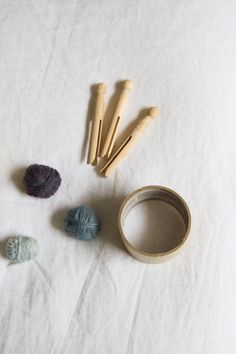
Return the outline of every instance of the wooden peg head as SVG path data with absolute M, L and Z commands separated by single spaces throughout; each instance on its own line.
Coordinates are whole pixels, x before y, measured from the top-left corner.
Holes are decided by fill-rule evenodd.
M 151 107 L 148 113 L 148 116 L 152 117 L 153 118 L 154 118 L 158 115 L 159 111 L 157 107 Z
M 124 89 L 126 89 L 131 90 L 133 87 L 132 81 L 130 80 L 125 80 L 124 83 Z
M 103 95 L 106 91 L 106 84 L 104 83 L 99 83 L 97 89 L 97 93 L 103 93 Z

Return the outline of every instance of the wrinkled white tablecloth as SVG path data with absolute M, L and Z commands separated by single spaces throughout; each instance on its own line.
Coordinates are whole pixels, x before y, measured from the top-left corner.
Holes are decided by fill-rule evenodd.
M 1 128 L 0 151 L 0 231 L 2 255 L 0 261 L 0 354 L 85 354 L 151 354 L 234 354 L 236 350 L 236 235 L 235 207 L 236 193 L 235 131 L 236 53 L 236 2 L 221 0 L 159 1 L 51 0 L 0 0 L 0 112 Z M 148 184 L 164 185 L 177 191 L 188 202 L 192 215 L 192 231 L 183 253 L 171 262 L 160 265 L 145 265 L 132 258 L 122 246 L 117 227 L 117 214 L 121 201 L 131 191 Z M 110 178 L 102 178 L 86 162 L 90 108 L 91 86 L 101 81 L 107 82 L 106 107 L 112 112 L 116 83 L 127 78 L 134 80 L 134 87 L 118 133 L 123 133 L 128 125 L 148 107 L 158 105 L 161 114 L 136 147 Z M 103 231 L 95 242 L 79 242 L 62 232 L 63 219 L 68 208 L 82 204 L 95 206 L 102 219 Z M 63 181 L 61 187 L 54 197 L 47 200 L 36 199 L 26 195 L 21 185 L 24 168 L 31 163 L 47 164 L 60 170 Z M 9 266 L 3 255 L 4 242 L 8 237 L 19 234 L 32 235 L 40 242 L 40 253 L 35 261 Z

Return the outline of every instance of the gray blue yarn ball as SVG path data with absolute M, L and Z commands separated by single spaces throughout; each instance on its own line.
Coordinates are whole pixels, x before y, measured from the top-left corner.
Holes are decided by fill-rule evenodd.
M 16 236 L 18 237 L 10 238 L 8 239 L 5 248 L 6 257 L 13 263 L 21 263 L 32 259 L 35 258 L 38 253 L 38 242 L 33 237 L 23 236 Z
M 86 206 L 80 206 L 69 210 L 67 215 L 64 221 L 64 229 L 68 234 L 77 239 L 81 240 L 85 240 L 87 241 L 95 239 L 97 235 L 101 229 L 101 222 L 98 216 L 93 208 Z

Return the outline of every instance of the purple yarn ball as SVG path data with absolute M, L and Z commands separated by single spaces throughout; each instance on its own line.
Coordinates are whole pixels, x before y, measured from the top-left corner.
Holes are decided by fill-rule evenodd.
M 35 197 L 44 198 L 48 198 L 56 192 L 59 187 L 61 183 L 61 179 L 60 175 L 57 170 L 52 168 L 48 166 L 42 165 L 34 164 L 29 166 L 26 170 L 24 178 L 24 182 L 26 187 L 27 194 Z

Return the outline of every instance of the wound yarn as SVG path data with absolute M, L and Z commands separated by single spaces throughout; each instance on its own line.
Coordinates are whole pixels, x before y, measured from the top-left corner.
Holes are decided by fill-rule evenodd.
M 80 206 L 69 210 L 66 217 L 64 221 L 64 230 L 71 236 L 77 239 L 81 240 L 85 240 L 87 241 L 95 239 L 97 235 L 101 229 L 101 223 L 100 219 L 94 209 L 90 207 L 86 206 Z
M 6 257 L 13 263 L 20 263 L 31 260 L 31 259 L 35 258 L 38 253 L 38 244 L 37 240 L 32 237 L 19 235 L 19 236 L 11 238 L 8 239 L 6 245 L 5 249 Z
M 45 165 L 34 164 L 29 166 L 26 170 L 24 178 L 24 183 L 26 186 L 26 190 L 28 195 L 40 198 L 48 198 L 55 194 L 59 187 L 61 183 L 61 178 L 59 172 L 55 169 Z

